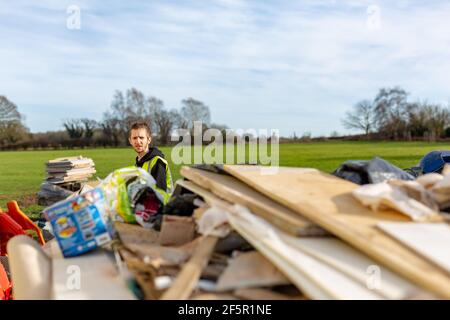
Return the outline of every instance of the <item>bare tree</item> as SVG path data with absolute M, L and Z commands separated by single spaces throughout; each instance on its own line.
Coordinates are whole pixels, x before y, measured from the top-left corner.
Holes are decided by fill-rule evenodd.
M 183 100 L 182 101 L 181 115 L 185 121 L 186 128 L 191 130 L 193 129 L 194 121 L 202 121 L 204 125 L 209 126 L 211 119 L 210 111 L 208 106 L 206 106 L 203 102 L 196 100 L 192 98 L 188 98 Z
M 381 88 L 374 100 L 375 110 L 375 117 L 378 131 L 389 137 L 396 139 L 407 137 L 408 127 L 407 114 L 408 104 L 407 99 L 408 93 L 403 89 L 399 87 L 394 87 L 392 88 Z
M 365 133 L 366 137 L 369 137 L 369 134 L 374 130 L 376 121 L 375 112 L 375 107 L 371 102 L 367 100 L 363 100 L 355 105 L 354 106 L 352 111 L 348 111 L 345 115 L 345 117 L 342 121 L 343 125 L 348 129 L 352 129 L 361 130 Z

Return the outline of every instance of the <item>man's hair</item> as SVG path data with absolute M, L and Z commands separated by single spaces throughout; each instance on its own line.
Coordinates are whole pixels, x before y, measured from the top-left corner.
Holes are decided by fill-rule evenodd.
M 133 130 L 144 129 L 146 130 L 149 137 L 151 137 L 151 130 L 149 125 L 144 121 L 137 121 L 133 123 L 132 124 L 129 130 L 128 134 L 129 138 L 131 135 L 131 131 Z

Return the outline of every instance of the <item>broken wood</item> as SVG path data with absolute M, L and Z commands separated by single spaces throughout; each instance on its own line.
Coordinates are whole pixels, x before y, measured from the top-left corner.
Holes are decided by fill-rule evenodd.
M 261 218 L 252 214 L 244 207 L 233 209 L 229 216 L 229 222 L 231 226 L 249 241 L 254 247 L 277 267 L 302 292 L 310 298 L 315 299 L 382 299 L 379 295 L 365 286 L 330 266 L 308 255 L 284 242 L 279 235 L 283 231 L 278 231 L 270 224 L 265 221 Z
M 396 222 L 407 221 L 407 218 L 394 211 L 386 211 L 374 212 L 364 207 L 352 197 L 351 192 L 356 189 L 358 185 L 342 179 L 326 174 L 314 169 L 292 168 L 278 168 L 277 174 L 261 174 L 262 168 L 257 166 L 233 166 L 225 165 L 224 170 L 231 174 L 267 196 L 306 217 L 368 255 L 375 260 L 420 286 L 435 293 L 444 298 L 450 298 L 450 279 L 447 274 L 425 259 L 405 247 L 376 228 L 377 223 L 385 221 Z
M 159 244 L 163 246 L 179 246 L 189 242 L 193 240 L 195 236 L 196 228 L 195 222 L 192 217 L 188 217 L 172 215 L 163 215 L 163 219 L 161 229 L 159 236 Z
M 202 237 L 202 238 L 196 250 L 189 261 L 183 267 L 179 274 L 170 288 L 162 295 L 161 299 L 166 300 L 186 299 L 190 296 L 198 281 L 202 271 L 207 264 L 217 242 L 218 238 L 211 236 Z
M 211 192 L 215 195 L 231 203 L 236 203 L 247 207 L 254 213 L 266 219 L 279 228 L 284 231 L 295 236 L 314 236 L 327 235 L 326 231 L 307 219 L 261 194 L 237 179 L 231 176 L 224 175 L 187 167 L 182 167 L 180 172 L 186 178 L 195 182 L 198 188 L 204 188 Z M 187 189 L 192 185 L 187 182 Z M 209 194 L 207 198 L 212 198 Z
M 229 262 L 228 266 L 218 280 L 216 289 L 220 291 L 227 291 L 241 288 L 262 287 L 289 284 L 289 280 L 269 261 L 257 251 L 250 251 L 252 252 L 241 253 Z
M 157 244 L 159 236 L 159 232 L 152 229 L 146 229 L 141 226 L 127 223 L 119 222 L 115 222 L 114 227 L 118 234 L 120 239 L 125 246 L 131 244 Z

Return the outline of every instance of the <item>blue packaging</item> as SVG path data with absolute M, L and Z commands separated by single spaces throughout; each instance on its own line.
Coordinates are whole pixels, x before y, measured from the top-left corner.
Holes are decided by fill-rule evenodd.
M 112 240 L 113 234 L 112 223 L 109 214 L 105 197 L 103 192 L 100 187 L 86 192 L 71 199 L 61 201 L 45 209 L 44 212 L 45 217 L 51 224 L 54 234 L 65 257 L 76 256 L 83 253 L 108 243 Z

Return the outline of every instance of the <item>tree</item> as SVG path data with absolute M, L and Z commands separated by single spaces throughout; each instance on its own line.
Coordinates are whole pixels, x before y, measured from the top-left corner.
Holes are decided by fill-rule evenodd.
M 203 125 L 209 126 L 211 119 L 210 111 L 208 106 L 206 106 L 203 102 L 196 100 L 192 98 L 182 99 L 181 117 L 182 116 L 184 120 L 182 124 L 188 129 L 192 131 L 194 126 L 194 121 L 202 121 Z
M 343 125 L 348 129 L 353 129 L 362 130 L 365 134 L 367 138 L 369 135 L 373 130 L 375 126 L 376 122 L 376 118 L 375 109 L 374 105 L 368 100 L 363 100 L 358 103 L 354 106 L 352 111 L 346 112 L 345 117 L 342 121 Z
M 84 137 L 89 140 L 93 137 L 95 129 L 99 126 L 98 125 L 97 121 L 86 118 L 83 118 L 79 121 L 83 124 L 84 128 Z
M 70 139 L 75 140 L 81 139 L 83 135 L 84 131 L 84 127 L 82 121 L 79 119 L 69 119 L 64 121 L 63 125 L 65 128 L 70 138 Z
M 408 104 L 407 99 L 408 93 L 403 89 L 399 87 L 392 88 L 381 88 L 374 100 L 376 125 L 379 133 L 394 139 L 404 138 L 408 136 L 407 115 Z
M 20 141 L 26 137 L 28 133 L 28 130 L 22 122 L 24 118 L 20 113 L 16 105 L 4 96 L 0 96 L 0 144 L 3 145 L 14 144 Z
M 171 135 L 173 130 L 180 121 L 180 116 L 177 110 L 173 109 L 169 111 L 162 109 L 155 113 L 154 122 L 158 129 L 158 135 L 160 143 L 164 145 L 169 143 Z
M 102 133 L 105 140 L 106 144 L 111 145 L 111 144 L 116 147 L 120 144 L 121 132 L 121 130 L 118 119 L 113 117 L 107 112 L 105 112 L 104 116 L 104 120 L 102 121 L 100 125 L 102 129 Z

